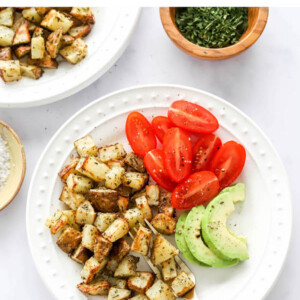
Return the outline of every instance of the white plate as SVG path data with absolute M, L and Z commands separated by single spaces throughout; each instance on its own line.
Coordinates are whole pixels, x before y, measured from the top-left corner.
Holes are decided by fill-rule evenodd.
M 57 101 L 73 94 L 83 89 L 103 75 L 117 60 L 125 50 L 137 25 L 141 8 L 104 7 L 100 8 L 93 8 L 96 22 L 90 34 L 84 39 L 88 46 L 88 54 L 86 58 L 77 65 L 72 65 L 62 59 L 57 70 L 46 69 L 42 77 L 36 81 L 28 78 L 23 78 L 18 82 L 14 82 L 6 84 L 0 80 L 0 107 L 22 107 L 35 106 Z
M 245 167 L 238 181 L 246 183 L 246 201 L 242 206 L 238 207 L 229 222 L 233 230 L 248 237 L 250 259 L 236 266 L 224 269 L 204 268 L 188 263 L 197 278 L 197 294 L 200 299 L 211 300 L 248 299 L 261 300 L 268 292 L 274 283 L 285 261 L 291 235 L 292 213 L 291 198 L 288 181 L 284 167 L 272 145 L 263 133 L 247 116 L 227 102 L 215 96 L 202 91 L 179 86 L 145 86 L 121 91 L 101 98 L 82 109 L 62 126 L 49 143 L 38 163 L 31 182 L 27 203 L 27 228 L 29 243 L 36 266 L 45 283 L 57 299 L 66 300 L 70 299 L 77 300 L 86 298 L 75 287 L 80 281 L 80 266 L 56 247 L 55 240 L 44 225 L 45 218 L 62 205 L 58 199 L 62 185 L 56 174 L 74 152 L 72 141 L 90 133 L 100 146 L 120 141 L 129 149 L 124 132 L 124 125 L 128 112 L 135 110 L 141 111 L 150 119 L 155 115 L 166 114 L 168 105 L 174 100 L 185 99 L 199 104 L 209 109 L 220 121 L 220 129 L 216 132 L 224 141 L 233 139 L 243 144 L 247 150 L 247 159 Z

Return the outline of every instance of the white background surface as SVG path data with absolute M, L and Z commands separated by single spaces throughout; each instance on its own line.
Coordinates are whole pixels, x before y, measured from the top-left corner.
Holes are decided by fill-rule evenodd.
M 264 131 L 276 147 L 286 167 L 290 179 L 294 202 L 294 232 L 287 262 L 277 283 L 267 300 L 291 300 L 298 299 L 300 268 L 299 254 L 300 250 L 300 218 L 296 215 L 300 208 L 298 201 L 300 194 L 298 189 L 300 160 L 299 156 L 299 118 L 300 104 L 299 100 L 300 38 L 299 34 L 300 22 L 300 8 L 294 9 L 277 8 L 270 10 L 270 17 L 264 34 L 252 48 L 235 58 L 226 61 L 212 62 L 201 61 L 186 55 L 176 48 L 167 37 L 161 25 L 157 9 L 145 9 L 136 32 L 127 50 L 112 69 L 92 85 L 75 95 L 62 101 L 49 105 L 35 108 L 10 110 L 0 109 L 0 119 L 11 125 L 19 135 L 25 147 L 28 167 L 24 184 L 18 196 L 4 211 L 0 212 L 0 273 L 1 299 L 54 300 L 40 279 L 35 269 L 28 247 L 25 226 L 25 212 L 27 192 L 30 180 L 35 164 L 48 141 L 59 127 L 80 108 L 101 96 L 119 89 L 139 84 L 165 83 L 180 84 L 202 89 L 220 96 L 235 105 L 251 117 Z

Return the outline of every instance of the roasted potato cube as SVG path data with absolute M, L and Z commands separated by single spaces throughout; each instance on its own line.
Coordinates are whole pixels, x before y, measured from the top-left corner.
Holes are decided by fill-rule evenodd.
M 88 47 L 85 43 L 81 38 L 77 38 L 71 45 L 64 48 L 59 52 L 63 58 L 65 58 L 68 62 L 72 64 L 76 64 L 78 63 L 86 57 L 88 52 Z
M 42 76 L 43 72 L 43 70 L 39 67 L 22 63 L 20 65 L 21 74 L 22 76 L 37 80 L 38 79 Z
M 132 189 L 128 187 L 121 185 L 119 187 L 114 190 L 117 191 L 118 194 L 123 197 L 130 198 L 130 197 L 132 193 Z
M 108 260 L 107 258 L 104 258 L 102 262 L 101 260 L 101 263 L 96 260 L 95 257 L 90 257 L 85 263 L 83 268 L 81 272 L 81 277 L 84 281 L 84 283 L 89 283 L 93 280 L 94 276 L 102 270 L 105 266 Z
M 159 209 L 158 211 L 159 213 L 163 213 L 171 217 L 173 217 L 175 210 L 172 206 L 171 203 L 171 199 L 172 193 L 168 192 L 161 192 L 160 195 L 159 205 Z
M 175 300 L 176 298 L 173 294 L 171 288 L 165 283 L 161 280 L 158 280 L 147 290 L 146 295 L 149 299 L 150 300 Z
M 63 202 L 72 209 L 75 210 L 86 200 L 83 194 L 75 193 L 74 193 L 70 190 L 69 190 L 67 186 L 64 186 L 61 194 L 59 200 Z
M 34 30 L 32 38 L 33 37 L 44 37 L 44 29 L 41 27 L 36 27 Z
M 117 268 L 119 264 L 119 263 L 115 258 L 111 257 L 110 256 L 108 262 L 106 266 L 106 270 L 107 270 L 111 273 L 113 274 Z
M 139 258 L 131 255 L 128 255 L 124 257 L 118 266 L 114 274 L 115 277 L 127 278 L 136 275 L 136 272 L 137 264 L 139 260 Z
M 124 218 L 118 218 L 106 229 L 102 235 L 105 238 L 111 242 L 114 242 L 121 238 L 127 234 L 129 230 L 129 225 L 128 221 Z
M 106 177 L 106 173 L 110 170 L 107 166 L 107 165 L 99 161 L 98 158 L 91 156 L 81 157 L 76 167 L 76 171 L 92 179 L 97 182 L 103 181 Z
M 41 26 L 45 27 L 51 31 L 55 31 L 60 28 L 62 29 L 62 33 L 64 34 L 68 32 L 68 30 L 72 27 L 73 23 L 73 22 L 69 17 L 62 13 L 54 9 L 51 9 L 44 18 L 41 23 Z
M 99 233 L 96 227 L 92 225 L 87 224 L 83 227 L 82 236 L 82 246 L 92 251 L 94 251 L 94 246 L 97 241 L 97 239 L 99 235 Z
M 94 245 L 94 257 L 100 262 L 102 261 L 104 257 L 108 255 L 113 245 L 112 243 L 101 236 L 98 236 Z
M 44 53 L 44 57 L 41 59 L 33 59 L 30 57 L 28 57 L 27 62 L 30 65 L 34 65 L 38 66 L 42 68 L 57 69 L 58 65 L 57 61 L 56 60 L 51 58 L 49 54 L 48 54 L 46 50 Z
M 110 287 L 110 283 L 108 281 L 99 279 L 95 281 L 94 281 L 89 284 L 82 283 L 77 285 L 77 287 L 82 293 L 92 295 L 108 295 Z
M 136 291 L 143 294 L 151 287 L 154 281 L 154 277 L 152 273 L 148 272 L 137 272 L 135 276 L 130 277 L 128 280 L 128 286 L 130 290 Z
M 131 167 L 137 171 L 141 173 L 145 173 L 146 171 L 146 169 L 143 162 L 143 158 L 139 156 L 133 152 L 131 152 L 125 157 L 124 162 Z
M 118 193 L 114 190 L 112 190 L 104 188 L 100 188 L 96 189 L 91 189 L 89 192 L 89 198 L 96 210 L 103 212 L 117 212 L 118 210 Z
M 131 198 L 132 201 L 136 201 L 134 200 L 140 197 L 145 196 L 146 196 L 146 190 L 144 189 L 141 190 L 137 192 L 134 192 L 134 193 Z
M 152 217 L 152 211 L 149 205 L 146 197 L 144 196 L 140 197 L 135 199 L 137 208 L 141 211 L 145 219 L 148 219 L 146 220 L 151 221 Z
M 169 235 L 174 233 L 175 232 L 176 224 L 176 220 L 173 218 L 168 216 L 168 215 L 162 213 L 158 213 L 152 220 L 151 223 L 156 230 L 160 233 Z
M 42 20 L 41 14 L 40 16 L 37 11 L 34 7 L 30 7 L 30 8 L 23 9 L 22 12 L 23 17 L 27 20 L 34 23 L 40 23 Z
M 90 7 L 72 7 L 70 14 L 84 23 L 89 23 L 93 24 L 95 23 L 95 19 L 92 11 Z
M 131 250 L 139 253 L 146 256 L 149 253 L 151 241 L 151 237 L 152 235 L 150 230 L 141 225 L 140 224 L 139 230 L 138 230 L 135 238 L 131 246 Z
M 58 209 L 51 217 L 46 220 L 46 224 L 45 224 L 50 230 L 51 234 L 55 234 L 62 230 L 67 225 L 69 221 L 66 215 L 62 211 Z
M 81 242 L 82 238 L 82 233 L 75 229 L 71 227 L 69 227 L 65 229 L 58 239 L 56 243 L 60 248 L 63 251 L 69 254 L 70 253 L 78 247 Z
M 163 262 L 162 261 L 161 267 L 162 265 L 162 271 L 163 279 L 164 281 L 168 281 L 175 278 L 177 276 L 177 272 L 176 265 L 174 257 L 173 257 L 168 260 Z
M 126 152 L 122 144 L 118 143 L 117 144 L 99 148 L 98 151 L 98 155 L 101 161 L 103 162 L 107 162 L 111 160 L 118 160 L 124 158 L 126 154 Z
M 108 297 L 107 300 L 125 300 L 130 298 L 131 292 L 130 291 L 126 289 L 122 289 L 111 287 L 109 291 Z
M 128 221 L 130 229 L 131 228 L 135 227 L 135 226 L 140 224 L 144 224 L 144 217 L 141 211 L 137 208 L 127 210 L 124 214 L 124 216 Z
M 93 182 L 91 179 L 83 176 L 72 174 L 71 173 L 68 177 L 66 182 L 68 187 L 72 192 L 86 194 L 84 193 L 88 193 L 91 188 L 92 188 Z
M 111 252 L 111 256 L 119 262 L 120 261 L 129 253 L 130 249 L 130 247 L 126 240 L 123 237 L 116 242 L 114 244 Z
M 83 244 L 80 244 L 76 250 L 74 252 L 71 257 L 73 260 L 79 263 L 83 264 L 92 256 L 92 252 L 86 248 L 81 245 Z
M 35 8 L 37 12 L 40 16 L 44 16 L 45 14 L 51 10 L 51 7 L 35 7 Z
M 87 24 L 88 25 L 83 25 L 75 27 L 73 27 L 68 31 L 69 35 L 70 35 L 75 38 L 82 38 L 88 35 L 90 32 L 92 28 L 91 25 Z
M 90 135 L 88 135 L 79 139 L 74 142 L 74 146 L 78 154 L 82 157 L 87 156 L 85 155 L 96 156 L 97 154 L 97 147 L 94 141 Z
M 8 7 L 0 11 L 0 25 L 3 25 L 8 27 L 12 27 L 14 19 L 14 8 L 10 7 Z
M 11 46 L 13 41 L 14 35 L 14 31 L 12 29 L 5 26 L 0 25 L 0 46 L 4 47 L 7 46 Z
M 84 201 L 78 208 L 76 211 L 76 215 L 75 219 L 77 224 L 82 224 L 82 225 L 86 224 L 90 224 L 92 225 L 94 223 L 96 216 L 95 210 L 89 201 Z
M 5 48 L 0 48 L 0 60 L 5 61 L 7 61 L 12 60 L 12 56 L 11 49 L 10 47 L 3 47 Z
M 130 300 L 148 300 L 148 299 L 145 295 L 141 294 L 137 295 L 129 299 Z
M 115 189 L 122 184 L 122 180 L 123 176 L 125 173 L 125 169 L 121 167 L 113 167 L 113 168 L 107 171 L 105 175 L 105 185 L 106 187 L 111 189 Z M 108 168 L 107 165 L 106 167 Z
M 125 289 L 127 285 L 127 281 L 123 279 L 115 278 L 110 276 L 106 276 L 105 279 L 109 282 L 112 287 L 120 288 L 121 289 Z
M 0 61 L 0 75 L 4 82 L 8 82 L 17 81 L 21 79 L 21 72 L 20 65 L 19 61 L 15 60 L 10 60 L 8 61 Z
M 178 249 L 176 248 L 168 241 L 161 235 L 159 233 L 154 241 L 154 243 L 151 255 L 151 260 L 154 265 L 158 265 L 176 255 L 179 253 Z
M 97 216 L 95 220 L 94 224 L 101 233 L 105 231 L 118 217 L 118 214 L 116 213 L 97 213 Z
M 16 48 L 14 52 L 16 53 L 14 54 L 18 57 L 16 58 L 21 58 L 25 56 L 26 54 L 30 53 L 31 49 L 31 46 L 20 46 Z
M 144 173 L 132 172 L 126 172 L 123 177 L 123 185 L 126 186 L 130 187 L 137 191 L 142 189 L 146 184 L 148 180 L 149 179 L 148 174 Z
M 184 271 L 181 271 L 179 275 L 174 279 L 171 286 L 174 293 L 179 297 L 181 297 L 182 296 L 195 287 L 195 285 L 193 282 Z
M 58 174 L 58 175 L 61 179 L 63 183 L 66 183 L 66 181 L 68 177 L 71 173 L 74 174 L 78 175 L 80 173 L 75 170 L 77 163 L 78 165 L 79 159 L 78 157 L 75 157 L 68 163 L 64 166 Z
M 159 197 L 160 193 L 159 186 L 157 185 L 147 185 L 146 188 L 146 197 L 150 206 L 158 206 L 159 204 Z
M 37 37 L 33 37 L 31 40 L 31 58 L 34 59 L 43 59 L 45 54 L 45 41 L 43 37 L 39 36 Z
M 68 219 L 68 225 L 73 228 L 77 230 L 80 230 L 81 229 L 80 225 L 77 224 L 75 220 L 76 216 L 76 210 L 63 210 L 62 212 Z
M 64 47 L 70 45 L 74 42 L 75 38 L 70 35 L 63 35 L 62 38 L 61 43 L 61 47 Z
M 126 197 L 119 196 L 118 201 L 118 205 L 120 212 L 124 213 L 127 209 L 129 204 L 129 198 L 124 198 Z
M 124 168 L 124 164 L 123 161 L 114 159 L 112 160 L 110 160 L 106 162 L 107 166 L 110 168 L 118 167 L 123 168 Z
M 56 58 L 57 56 L 62 43 L 62 28 L 58 28 L 58 29 L 51 33 L 48 38 L 46 43 L 46 47 L 49 54 L 51 58 Z

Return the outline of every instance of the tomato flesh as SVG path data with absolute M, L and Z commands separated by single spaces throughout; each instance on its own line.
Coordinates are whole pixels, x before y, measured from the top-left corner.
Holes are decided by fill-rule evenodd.
M 184 129 L 188 131 L 200 133 L 211 133 L 218 129 L 219 125 L 218 121 L 214 115 L 204 108 L 196 104 L 184 100 L 180 100 L 172 103 L 168 111 L 168 117 L 171 122 L 177 126 Z
M 176 186 L 176 183 L 170 179 L 166 170 L 164 166 L 164 154 L 162 150 L 160 149 L 155 149 L 150 151 L 145 155 L 144 160 L 144 164 L 147 170 L 150 174 L 151 176 L 160 186 L 169 191 L 172 192 Z
M 152 121 L 152 126 L 154 130 L 155 134 L 161 143 L 163 143 L 163 140 L 164 136 L 168 129 L 174 127 L 167 117 L 161 116 L 156 116 Z
M 219 180 L 221 189 L 231 185 L 240 174 L 242 171 L 245 163 L 246 157 L 246 153 L 245 149 L 242 145 L 237 143 L 234 141 L 229 141 L 224 144 L 217 153 L 213 159 L 210 166 L 210 170 L 215 173 Z
M 147 152 L 151 150 L 156 148 L 156 138 L 150 123 L 148 121 L 141 113 L 137 112 L 133 112 L 128 115 L 126 123 L 126 135 L 130 145 L 134 152 L 138 155 L 144 157 Z
M 184 181 L 178 185 L 175 189 L 172 194 L 171 201 L 173 207 L 179 209 L 190 209 L 194 207 L 202 204 L 211 200 L 218 194 L 219 190 L 219 183 L 217 177 L 213 172 L 207 171 L 201 171 L 195 173 L 191 175 Z
M 165 155 L 164 164 L 168 174 L 171 179 L 176 182 L 180 182 L 184 179 L 189 175 L 191 170 L 192 154 L 192 146 L 190 137 L 188 133 L 180 128 L 175 127 L 168 130 L 164 136 L 163 145 L 163 150 Z
M 208 134 L 200 136 L 198 140 L 193 147 L 193 153 L 192 172 L 202 171 L 203 170 L 207 170 L 212 159 L 216 153 L 220 148 L 222 144 L 221 139 L 215 135 L 213 134 Z

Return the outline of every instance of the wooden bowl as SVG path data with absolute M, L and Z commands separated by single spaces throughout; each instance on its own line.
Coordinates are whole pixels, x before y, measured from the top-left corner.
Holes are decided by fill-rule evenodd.
M 177 27 L 175 23 L 175 19 L 176 7 L 164 7 L 160 9 L 160 15 L 163 26 L 166 32 L 170 38 L 179 48 L 185 52 L 190 55 L 201 59 L 210 60 L 220 60 L 229 58 L 237 55 L 248 49 L 251 45 L 255 43 L 264 30 L 268 17 L 269 9 L 266 7 L 248 7 L 248 28 L 245 32 L 241 37 L 239 41 L 233 45 L 223 48 L 209 48 L 201 47 L 192 43 L 185 38 L 181 33 Z
M 0 134 L 4 139 L 7 143 L 9 150 L 11 158 L 11 166 L 10 173 L 8 177 L 7 181 L 2 190 L 0 190 L 0 210 L 4 209 L 7 205 L 11 203 L 19 191 L 22 185 L 24 179 L 26 168 L 26 162 L 24 149 L 22 144 L 19 138 L 12 128 L 5 123 L 0 120 Z

